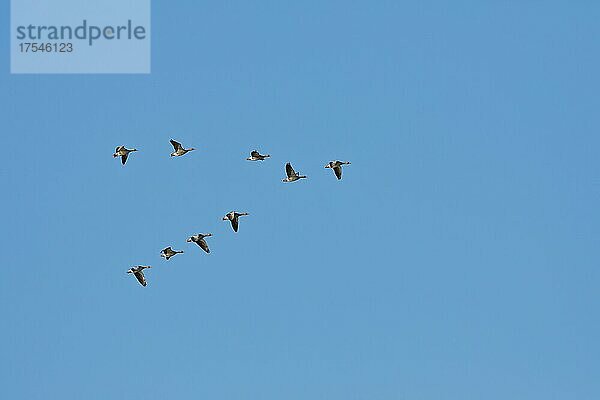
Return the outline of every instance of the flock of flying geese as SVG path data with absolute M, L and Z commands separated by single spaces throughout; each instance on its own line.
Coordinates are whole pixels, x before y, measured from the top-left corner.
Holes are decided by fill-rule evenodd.
M 212 236 L 211 232 L 204 234 L 200 233 L 187 238 L 187 242 L 191 242 L 195 243 L 203 250 L 207 253 L 211 253 L 205 238 Z M 141 265 L 130 267 L 127 273 L 134 275 L 142 286 L 146 286 L 147 284 L 144 274 L 144 269 L 152 268 L 151 266 Z M 237 233 L 239 225 L 239 217 L 249 215 L 248 213 L 244 212 L 231 211 L 222 218 L 225 221 L 230 221 L 233 231 Z M 307 177 L 294 170 L 290 162 L 285 164 L 286 177 L 281 180 L 284 182 L 293 182 Z M 341 161 L 337 160 L 326 163 L 325 168 L 331 168 L 339 181 L 342 177 L 342 166 L 350 164 L 350 161 Z M 120 157 L 122 165 L 125 165 L 130 153 L 138 151 L 136 148 L 129 149 L 124 146 L 118 146 L 113 155 L 114 158 Z M 171 139 L 170 142 L 174 150 L 170 155 L 172 157 L 181 157 L 196 148 L 184 148 L 181 143 Z M 161 251 L 160 256 L 168 260 L 175 255 L 183 253 L 183 251 L 174 250 L 169 246 Z M 254 149 L 246 160 L 251 161 L 263 161 L 271 156 L 269 155 L 263 155 Z

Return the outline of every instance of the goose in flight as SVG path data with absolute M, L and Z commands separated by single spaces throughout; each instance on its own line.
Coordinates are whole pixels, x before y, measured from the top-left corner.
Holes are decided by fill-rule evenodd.
M 341 161 L 337 160 L 339 161 L 330 161 L 327 165 L 326 163 L 325 168 L 331 168 L 335 174 L 338 180 L 342 180 L 342 165 L 348 165 L 352 164 L 348 161 Z
M 130 152 L 134 152 L 138 150 L 134 148 L 132 149 L 128 149 L 124 146 L 119 146 L 115 148 L 115 152 L 113 155 L 114 159 L 115 158 L 120 156 L 122 164 L 125 165 L 127 159 Z
M 149 268 L 153 268 L 150 266 L 145 266 L 139 265 L 141 266 L 135 266 L 130 268 L 127 272 L 127 273 L 131 274 L 132 272 L 141 285 L 145 287 L 147 283 L 144 276 L 143 270 Z
M 170 139 L 170 143 L 171 143 L 174 149 L 174 152 L 169 155 L 173 156 L 177 156 L 177 157 L 185 155 L 188 151 L 189 152 L 196 149 L 194 148 L 190 148 L 186 149 L 178 142 L 172 139 Z
M 168 260 L 177 254 L 180 254 L 184 252 L 182 251 L 176 251 L 171 248 L 172 247 L 167 247 L 161 251 L 160 256 Z
M 195 243 L 203 249 L 206 253 L 210 253 L 210 250 L 204 238 L 212 236 L 212 234 L 211 233 L 203 234 L 199 233 L 201 234 L 194 235 L 188 238 L 186 242 L 193 242 Z
M 249 156 L 246 160 L 252 161 L 265 160 L 265 159 L 270 157 L 270 155 L 261 155 L 257 150 L 253 150 L 250 154 L 250 158 Z
M 281 181 L 286 182 L 293 182 L 303 178 L 307 178 L 307 176 L 303 175 L 301 175 L 293 169 L 293 168 L 290 162 L 288 162 L 285 167 L 286 169 L 286 175 L 288 176 Z
M 239 217 L 249 215 L 248 213 L 240 213 L 233 211 L 232 211 L 228 213 L 221 219 L 225 220 L 229 220 L 234 231 L 235 232 L 239 231 L 238 230 L 239 222 Z

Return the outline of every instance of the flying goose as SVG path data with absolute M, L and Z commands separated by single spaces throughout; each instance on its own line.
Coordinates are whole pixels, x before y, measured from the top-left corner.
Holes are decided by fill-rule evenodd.
M 245 216 L 250 214 L 246 213 L 240 213 L 233 211 L 232 211 L 228 213 L 221 219 L 225 220 L 229 220 L 234 231 L 234 232 L 238 232 L 239 218 L 241 216 Z
M 115 158 L 120 156 L 122 164 L 125 165 L 126 161 L 130 152 L 134 152 L 138 150 L 136 149 L 128 149 L 124 146 L 119 146 L 115 148 L 115 152 L 113 155 L 114 159 Z
M 149 268 L 153 268 L 150 266 L 145 266 L 139 265 L 141 266 L 135 266 L 130 268 L 127 272 L 127 273 L 131 274 L 132 272 L 141 285 L 145 287 L 147 283 L 144 276 L 143 270 Z
M 330 161 L 327 165 L 326 163 L 325 168 L 331 168 L 335 174 L 338 180 L 341 180 L 342 176 L 342 165 L 348 165 L 352 164 L 348 161 L 341 161 L 337 160 L 339 161 Z
M 253 161 L 264 160 L 269 157 L 271 156 L 269 155 L 261 155 L 257 150 L 253 150 L 250 154 L 250 158 L 249 156 L 246 160 Z
M 169 155 L 173 156 L 177 156 L 178 157 L 183 155 L 190 151 L 195 150 L 195 148 L 190 148 L 186 149 L 178 142 L 172 139 L 170 139 L 170 143 L 171 143 L 174 149 L 174 152 Z
M 176 251 L 171 248 L 172 247 L 167 247 L 161 251 L 160 256 L 168 260 L 177 254 L 180 254 L 184 252 L 182 251 Z
M 211 233 L 203 234 L 199 233 L 201 234 L 194 235 L 188 238 L 186 242 L 193 242 L 195 243 L 203 249 L 206 253 L 210 253 L 210 250 L 204 238 L 212 236 L 212 234 Z
M 282 180 L 284 182 L 293 182 L 303 178 L 307 178 L 307 176 L 303 175 L 299 175 L 299 173 L 294 170 L 290 162 L 289 162 L 285 165 L 287 177 Z

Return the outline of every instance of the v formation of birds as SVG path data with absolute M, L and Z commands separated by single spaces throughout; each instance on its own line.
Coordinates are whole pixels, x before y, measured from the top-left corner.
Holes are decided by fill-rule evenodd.
M 212 233 L 198 234 L 188 237 L 187 242 L 196 243 L 205 253 L 210 253 L 206 238 L 212 236 Z M 230 222 L 234 232 L 238 231 L 240 217 L 250 215 L 246 212 L 231 211 L 224 215 L 222 219 Z M 142 286 L 146 287 L 147 283 L 143 270 L 152 268 L 152 266 L 144 265 L 138 265 L 130 268 L 126 273 L 133 274 Z M 285 166 L 286 177 L 281 180 L 284 182 L 294 182 L 308 177 L 294 170 L 290 162 L 287 162 Z M 349 161 L 343 161 L 335 160 L 327 163 L 324 167 L 332 169 L 338 181 L 342 179 L 342 166 L 351 164 Z M 186 148 L 180 143 L 171 138 L 170 142 L 174 149 L 170 156 L 173 157 L 180 157 L 196 149 L 194 148 Z M 126 164 L 130 153 L 138 151 L 136 148 L 129 149 L 122 145 L 115 148 L 114 158 L 120 157 L 122 165 Z M 185 253 L 182 251 L 174 249 L 170 246 L 163 249 L 159 255 L 167 261 L 178 254 Z M 254 149 L 246 160 L 251 161 L 263 161 L 270 157 L 268 154 L 264 155 Z

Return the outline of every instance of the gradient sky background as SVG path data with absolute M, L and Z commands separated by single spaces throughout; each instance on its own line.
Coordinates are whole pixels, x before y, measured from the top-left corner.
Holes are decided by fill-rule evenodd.
M 281 2 L 152 2 L 152 75 L 9 75 L 8 28 L 0 44 L 0 128 L 5 146 L 0 162 L 3 261 L 0 270 L 0 397 L 8 399 L 517 399 L 598 399 L 600 395 L 599 249 L 600 233 L 599 4 L 589 1 L 416 1 L 307 1 L 292 5 Z M 340 183 L 322 166 L 333 158 L 352 160 Z M 124 272 L 135 264 L 152 264 L 146 289 Z M 212 232 L 210 256 L 184 239 L 197 232 Z M 179 159 L 169 158 L 171 136 L 199 150 Z M 221 217 L 232 209 L 249 212 L 236 235 Z M 310 178 L 294 184 L 281 184 L 286 160 Z M 140 148 L 124 167 L 110 155 L 119 144 Z M 165 263 L 157 253 L 168 244 L 187 252 Z M 254 147 L 273 156 L 265 163 L 251 163 L 243 160 Z M 4 2 L 0 17 L 8 27 L 9 8 Z

